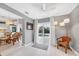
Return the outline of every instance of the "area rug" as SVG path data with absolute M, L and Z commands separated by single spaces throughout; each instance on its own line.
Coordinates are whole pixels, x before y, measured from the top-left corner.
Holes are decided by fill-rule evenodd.
M 33 44 L 32 47 L 40 49 L 47 50 L 48 48 L 48 46 L 47 45 L 39 44 L 35 43 L 37 44 Z

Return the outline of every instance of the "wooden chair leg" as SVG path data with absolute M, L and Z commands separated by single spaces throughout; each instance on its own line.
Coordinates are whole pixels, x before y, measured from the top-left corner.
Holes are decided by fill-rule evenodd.
M 19 43 L 19 38 L 17 40 Z
M 15 42 L 13 40 L 13 45 L 15 45 Z
M 10 44 L 11 43 L 11 39 L 10 41 L 9 39 L 5 41 L 6 43 Z
M 59 49 L 59 45 L 57 43 L 57 49 Z
M 72 51 L 72 50 L 68 45 L 68 49 Z
M 13 44 L 14 45 L 15 45 L 16 39 L 14 39 L 12 40 Z
M 67 53 L 67 46 L 65 46 L 65 53 Z

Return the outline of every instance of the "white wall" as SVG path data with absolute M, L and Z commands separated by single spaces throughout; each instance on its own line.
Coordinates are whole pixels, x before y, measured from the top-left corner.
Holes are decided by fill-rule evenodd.
M 70 34 L 72 37 L 72 46 L 75 50 L 79 52 L 79 5 L 77 8 L 73 10 L 71 14 L 70 13 L 71 25 L 70 24 L 69 29 L 71 33 Z
M 56 27 L 55 28 L 55 32 L 56 38 L 60 38 L 59 37 L 67 35 L 66 29 L 67 28 L 58 26 Z
M 34 21 L 29 18 L 24 18 L 23 21 L 24 19 L 25 26 L 25 32 L 24 30 L 25 34 L 25 44 L 31 43 L 33 38 L 32 33 L 33 35 L 33 31 L 31 30 L 27 30 L 26 26 L 27 27 L 26 23 L 29 22 L 30 23 L 34 23 L 32 22 Z
M 67 31 L 68 33 L 67 28 L 66 24 L 67 25 L 66 23 L 65 26 L 59 26 L 60 21 L 61 22 L 65 21 L 64 20 L 64 19 L 69 18 L 69 13 L 68 15 L 56 16 L 54 17 L 54 21 L 57 21 L 58 23 L 57 27 L 56 25 L 55 28 L 55 32 L 56 38 L 58 38 L 65 35 L 69 35 L 67 33 Z
M 74 38 L 74 43 L 75 41 L 74 45 L 74 47 L 79 53 L 79 31 L 78 33 L 79 28 L 79 24 L 75 24 L 72 28 L 72 34 Z

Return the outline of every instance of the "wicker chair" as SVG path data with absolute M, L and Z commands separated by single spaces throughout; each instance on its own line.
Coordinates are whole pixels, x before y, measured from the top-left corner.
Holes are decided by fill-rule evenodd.
M 57 48 L 59 48 L 59 46 L 66 48 L 65 49 L 65 53 L 67 53 L 67 49 L 70 49 L 72 51 L 69 45 L 69 44 L 71 40 L 71 38 L 67 36 L 63 36 L 57 39 Z

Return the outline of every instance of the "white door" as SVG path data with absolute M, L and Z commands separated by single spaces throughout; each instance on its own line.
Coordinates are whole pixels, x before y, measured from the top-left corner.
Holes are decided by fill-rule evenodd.
M 48 45 L 49 44 L 50 34 L 50 22 L 46 22 L 42 23 L 38 23 L 37 28 L 37 38 L 36 42 L 39 44 Z

